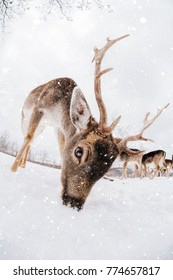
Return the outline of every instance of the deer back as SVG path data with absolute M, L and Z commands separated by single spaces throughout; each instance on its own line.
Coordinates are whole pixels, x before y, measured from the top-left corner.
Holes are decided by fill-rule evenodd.
M 22 112 L 23 112 L 23 120 L 28 121 L 26 125 L 26 130 L 27 130 L 31 116 L 33 113 L 33 111 L 38 111 L 43 113 L 43 116 L 39 124 L 40 127 L 50 126 L 54 127 L 56 129 L 61 129 L 66 137 L 74 135 L 76 129 L 71 121 L 70 114 L 70 107 L 72 95 L 74 89 L 77 85 L 72 79 L 66 78 L 58 78 L 40 86 L 33 90 L 31 92 L 25 101 Z

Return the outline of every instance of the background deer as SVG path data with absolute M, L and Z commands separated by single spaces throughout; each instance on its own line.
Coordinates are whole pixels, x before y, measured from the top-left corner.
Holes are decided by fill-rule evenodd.
M 157 113 L 155 114 L 153 118 L 149 119 L 149 117 L 150 113 L 148 112 L 145 116 L 143 123 L 143 126 L 138 135 L 129 136 L 123 139 L 121 138 L 116 138 L 115 136 L 114 140 L 118 147 L 119 151 L 119 153 L 118 160 L 123 162 L 122 177 L 123 178 L 127 178 L 127 174 L 126 171 L 128 163 L 133 162 L 135 165 L 135 169 L 134 174 L 136 178 L 139 169 L 140 177 L 142 177 L 142 162 L 144 151 L 141 151 L 137 149 L 134 149 L 128 148 L 127 143 L 133 141 L 137 141 L 141 140 L 146 141 L 152 141 L 153 143 L 153 140 L 146 138 L 143 137 L 143 134 L 146 129 L 152 125 L 155 120 L 159 117 L 163 110 L 165 110 L 169 105 L 169 103 L 161 109 L 157 109 Z M 144 174 L 146 174 L 145 169 L 146 169 L 145 162 L 144 160 Z M 154 161 L 157 162 L 157 160 Z
M 97 102 L 100 114 L 100 119 L 98 123 L 92 115 L 90 109 L 82 91 L 78 88 L 76 83 L 72 79 L 66 78 L 61 78 L 50 81 L 38 87 L 31 92 L 25 101 L 22 112 L 22 129 L 24 136 L 24 142 L 12 166 L 12 171 L 17 171 L 18 167 L 25 167 L 28 153 L 33 142 L 48 124 L 54 128 L 57 135 L 62 161 L 61 182 L 62 180 L 62 197 L 64 205 L 69 205 L 74 208 L 81 209 L 89 194 L 93 185 L 108 171 L 118 154 L 118 148 L 113 138 L 112 133 L 120 118 L 119 116 L 109 127 L 107 124 L 107 118 L 106 109 L 103 102 L 101 94 L 101 84 L 100 77 L 105 73 L 113 69 L 110 68 L 101 71 L 101 62 L 107 50 L 114 44 L 129 35 L 125 35 L 114 40 L 107 39 L 106 45 L 100 50 L 95 48 L 95 55 L 93 61 L 95 61 L 95 66 L 94 89 Z
M 119 153 L 118 160 L 121 162 L 123 162 L 122 177 L 123 178 L 127 178 L 127 167 L 129 163 L 133 163 L 134 165 L 134 177 L 137 177 L 138 171 L 139 169 L 139 175 L 141 174 L 141 170 L 142 166 L 141 164 L 142 158 L 144 151 L 141 151 L 137 149 L 130 149 L 131 151 L 130 155 L 128 152 L 123 151 Z
M 169 177 L 170 177 L 171 170 L 173 170 L 173 156 L 172 154 L 172 159 L 165 159 L 165 160 L 163 164 L 163 169 L 161 170 L 163 174 L 164 172 L 168 178 Z
M 152 179 L 160 173 L 161 173 L 161 170 L 165 163 L 166 152 L 162 150 L 158 150 L 154 151 L 144 154 L 142 158 L 143 174 L 145 176 L 147 176 Z M 151 173 L 149 167 L 154 164 L 155 170 L 153 174 Z M 148 171 L 147 169 L 148 166 Z

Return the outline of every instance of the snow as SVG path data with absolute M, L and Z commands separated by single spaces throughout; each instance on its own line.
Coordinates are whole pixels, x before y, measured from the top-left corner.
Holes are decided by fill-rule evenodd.
M 140 20 L 140 22 L 143 24 L 147 22 L 145 21 L 147 21 L 145 17 L 141 17 Z
M 102 179 L 94 186 L 92 191 L 86 202 L 84 209 L 78 212 L 69 207 L 62 205 L 61 196 L 60 170 L 52 169 L 27 162 L 26 169 L 20 169 L 16 174 L 9 171 L 14 158 L 0 153 L 1 168 L 0 177 L 0 215 L 1 219 L 0 234 L 0 259 L 57 259 L 61 260 L 86 259 L 173 259 L 173 243 L 172 239 L 173 225 L 173 181 L 172 177 L 168 178 L 163 177 L 152 180 L 148 179 L 133 179 L 121 180 L 117 178 L 112 182 Z

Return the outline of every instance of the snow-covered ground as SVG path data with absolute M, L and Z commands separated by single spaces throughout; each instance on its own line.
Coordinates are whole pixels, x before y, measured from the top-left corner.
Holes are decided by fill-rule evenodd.
M 172 178 L 156 178 L 153 180 L 147 179 L 133 179 L 121 180 L 117 178 L 112 182 L 101 179 L 94 187 L 82 211 L 78 212 L 68 207 L 62 205 L 61 196 L 60 170 L 52 169 L 27 162 L 26 169 L 19 170 L 18 173 L 11 173 L 10 168 L 14 158 L 0 153 L 0 259 L 118 259 L 173 259 L 173 185 Z

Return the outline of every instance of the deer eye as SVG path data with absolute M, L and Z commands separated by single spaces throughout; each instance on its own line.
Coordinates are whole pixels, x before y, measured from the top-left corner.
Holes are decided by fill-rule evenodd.
M 77 147 L 74 152 L 75 156 L 80 159 L 82 157 L 83 153 L 83 149 L 81 147 Z

